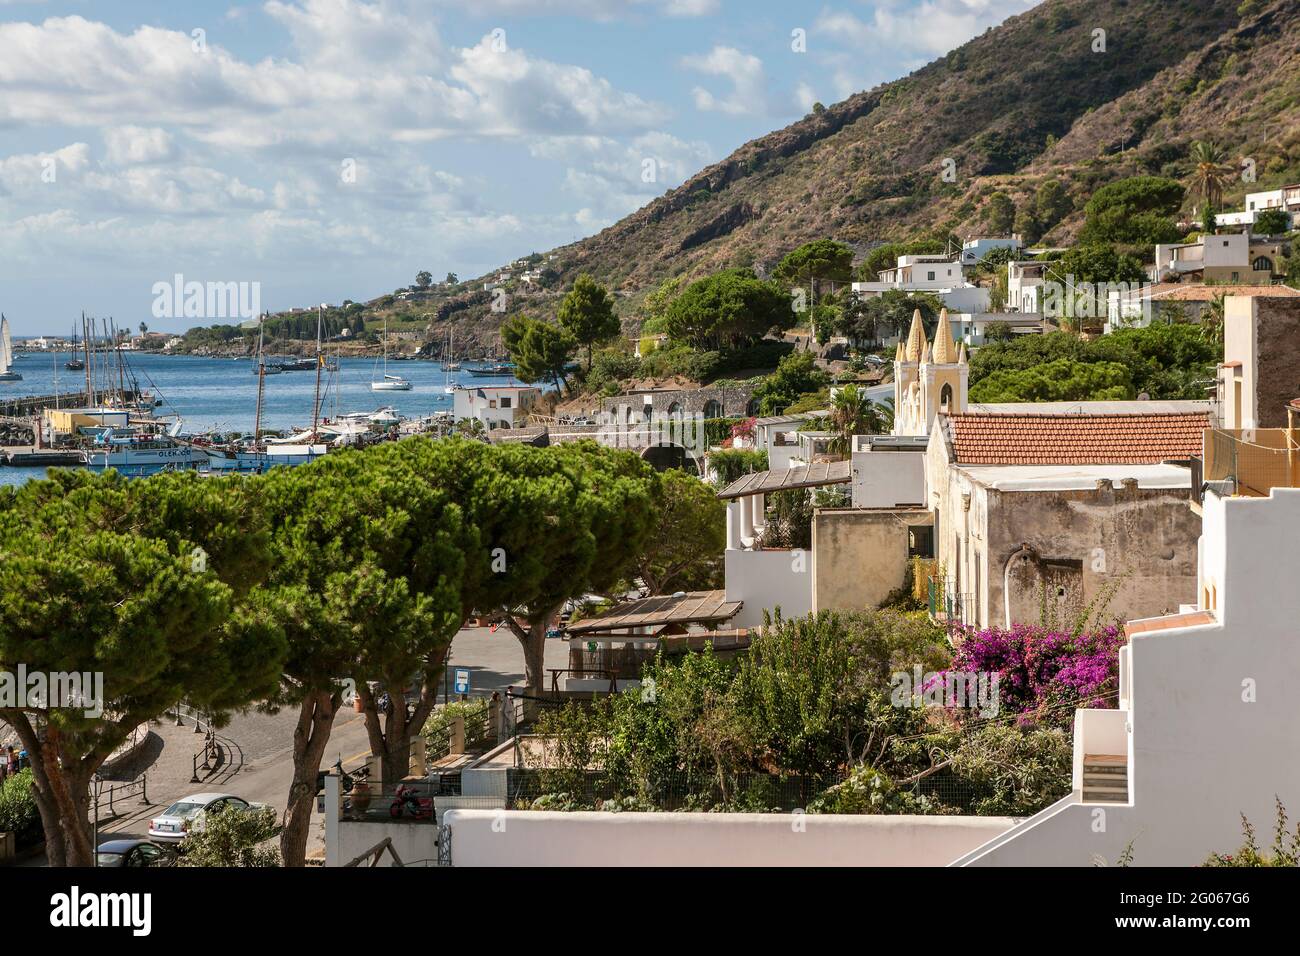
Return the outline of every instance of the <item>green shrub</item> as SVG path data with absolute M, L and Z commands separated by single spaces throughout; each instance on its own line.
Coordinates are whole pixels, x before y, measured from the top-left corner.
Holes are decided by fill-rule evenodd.
M 33 774 L 31 769 L 25 769 L 16 775 L 8 776 L 0 788 L 0 832 L 13 832 L 18 847 L 23 848 L 41 843 L 44 837 L 39 811 L 35 798 Z
M 709 466 L 716 473 L 718 487 L 724 487 L 747 473 L 768 470 L 768 456 L 766 451 L 746 449 L 728 449 L 711 453 L 709 457 Z
M 1276 808 L 1276 820 L 1274 830 L 1274 839 L 1271 854 L 1261 852 L 1256 839 L 1254 828 L 1245 815 L 1241 816 L 1244 839 L 1242 845 L 1235 854 L 1212 853 L 1203 865 L 1210 867 L 1291 867 L 1300 866 L 1300 826 L 1293 832 L 1289 830 L 1286 810 L 1280 799 L 1275 796 Z
M 178 849 L 177 865 L 183 867 L 252 867 L 261 868 L 280 867 L 281 859 L 278 848 L 270 842 L 279 835 L 281 828 L 277 823 L 275 811 L 268 807 L 254 807 L 246 810 L 235 806 L 226 806 L 216 812 L 204 815 L 203 825 L 192 833 Z

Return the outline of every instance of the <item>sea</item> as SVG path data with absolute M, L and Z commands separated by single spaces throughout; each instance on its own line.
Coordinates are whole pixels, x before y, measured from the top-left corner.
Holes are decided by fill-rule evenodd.
M 252 433 L 255 415 L 257 380 L 255 360 L 133 352 L 124 354 L 129 369 L 141 387 L 164 401 L 155 414 L 181 417 L 186 433 L 223 432 Z M 373 392 L 369 385 L 383 376 L 382 360 L 370 357 L 330 359 L 340 365 L 338 372 L 321 374 L 321 417 L 392 407 L 403 416 L 417 418 L 452 409 L 452 396 L 443 391 L 448 384 L 507 385 L 520 383 L 509 377 L 472 377 L 467 371 L 443 372 L 440 362 L 420 360 L 388 361 L 388 373 L 399 375 L 412 383 L 412 390 L 403 392 Z M 315 371 L 296 371 L 266 376 L 262 413 L 263 428 L 282 430 L 311 426 L 315 386 Z M 84 391 L 84 372 L 68 371 L 63 366 L 72 356 L 68 353 L 34 352 L 19 352 L 12 370 L 24 376 L 21 382 L 0 382 L 0 407 L 6 400 L 25 396 Z M 0 485 L 14 485 L 45 475 L 45 468 L 16 468 L 0 466 Z

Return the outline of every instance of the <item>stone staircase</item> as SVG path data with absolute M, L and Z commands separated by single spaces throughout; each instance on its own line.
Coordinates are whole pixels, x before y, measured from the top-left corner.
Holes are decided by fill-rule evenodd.
M 1085 755 L 1083 766 L 1083 780 L 1082 803 L 1128 803 L 1127 757 L 1122 755 Z

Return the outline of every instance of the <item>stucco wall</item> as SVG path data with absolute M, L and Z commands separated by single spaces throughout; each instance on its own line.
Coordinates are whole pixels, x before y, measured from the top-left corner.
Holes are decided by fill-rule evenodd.
M 890 592 L 902 586 L 906 578 L 909 544 L 909 525 L 931 525 L 933 515 L 925 509 L 897 510 L 818 509 L 813 520 L 813 585 L 812 606 L 814 611 L 833 609 L 847 610 L 878 607 Z
M 451 857 L 453 866 L 930 866 L 946 864 L 1011 827 L 1015 821 L 1005 817 L 864 816 L 797 814 L 635 813 L 454 810 L 445 814 L 444 821 L 451 829 Z
M 789 618 L 806 615 L 812 608 L 812 555 L 803 550 L 751 550 L 729 549 L 724 552 L 725 588 L 727 601 L 743 601 L 743 607 L 729 625 L 737 628 L 762 626 L 764 609 L 770 611 L 779 606 L 784 617 Z
M 696 389 L 670 390 L 622 395 L 601 400 L 601 414 L 616 413 L 625 405 L 635 414 L 640 414 L 647 405 L 658 415 L 666 415 L 675 403 L 685 415 L 702 414 L 710 401 L 716 401 L 722 406 L 722 414 L 718 417 L 735 417 L 747 415 L 753 389 L 750 385 L 731 388 L 720 388 L 708 387 Z
M 852 503 L 855 508 L 890 508 L 907 504 L 923 505 L 925 496 L 925 458 L 923 450 L 915 451 L 862 451 L 852 453 Z
M 1104 610 L 1106 618 L 1137 619 L 1177 611 L 1180 605 L 1197 601 L 1197 540 L 1200 534 L 1200 519 L 1189 507 L 1187 492 L 1181 489 L 1145 489 L 1102 481 L 1098 489 L 1086 491 L 985 492 L 987 572 L 984 581 L 986 618 L 1003 620 L 1003 574 L 1007 559 L 1025 543 L 1040 557 L 1012 571 L 1011 620 L 1036 623 L 1041 615 L 1039 582 L 1047 583 L 1047 596 L 1065 622 L 1100 596 L 1105 588 L 1113 588 L 1113 595 Z

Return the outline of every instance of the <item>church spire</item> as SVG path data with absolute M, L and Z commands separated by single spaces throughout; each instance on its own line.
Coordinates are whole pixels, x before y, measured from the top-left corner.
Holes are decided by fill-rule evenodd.
M 946 308 L 941 311 L 935 335 L 932 360 L 934 364 L 940 364 L 944 365 L 955 364 L 959 361 L 957 350 L 953 338 Z
M 907 362 L 920 362 L 927 345 L 920 308 L 914 311 L 911 327 L 908 336 L 905 354 Z

